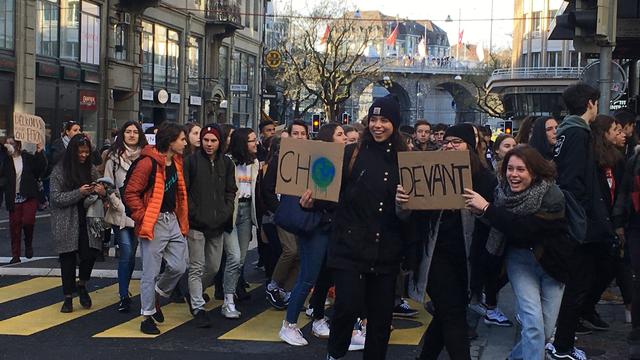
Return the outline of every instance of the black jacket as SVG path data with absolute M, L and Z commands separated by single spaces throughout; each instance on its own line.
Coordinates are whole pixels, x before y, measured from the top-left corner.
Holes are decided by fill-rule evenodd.
M 356 145 L 348 146 L 345 151 L 340 199 L 333 223 L 333 231 L 331 236 L 327 259 L 328 267 L 366 273 L 392 273 L 397 272 L 403 259 L 412 246 L 409 242 L 412 237 L 403 234 L 410 229 L 395 213 L 395 194 L 399 179 L 397 153 L 392 147 L 391 143 L 379 143 L 371 142 L 362 144 L 359 150 L 352 169 L 349 171 L 349 164 Z
M 233 215 L 235 199 L 237 188 L 235 178 L 235 165 L 229 157 L 218 155 L 213 162 L 200 150 L 188 156 L 184 162 L 184 176 L 188 194 L 189 222 L 190 228 L 204 233 L 206 238 L 220 235 L 225 229 Z
M 47 169 L 47 160 L 43 151 L 37 152 L 33 155 L 23 150 L 21 155 L 23 163 L 23 167 L 20 185 L 20 194 L 26 198 L 36 198 L 39 196 L 38 179 L 44 175 Z M 4 189 L 7 210 L 13 211 L 15 205 L 16 187 L 16 174 L 13 161 L 10 156 L 4 163 L 4 167 L 2 173 L 7 177 L 7 183 Z
M 600 183 L 599 170 L 595 160 L 594 152 L 590 138 L 590 128 L 583 120 L 576 116 L 568 116 L 559 127 L 554 159 L 558 172 L 557 184 L 560 188 L 571 193 L 578 203 L 582 205 L 586 212 L 588 225 L 585 243 L 600 242 L 618 243 L 618 239 L 614 231 L 609 212 L 609 207 L 605 200 Z
M 262 209 L 264 210 L 264 214 L 271 213 L 274 215 L 279 205 L 279 199 L 276 193 L 276 186 L 279 154 L 275 154 L 267 165 L 267 169 L 262 178 L 260 189 Z

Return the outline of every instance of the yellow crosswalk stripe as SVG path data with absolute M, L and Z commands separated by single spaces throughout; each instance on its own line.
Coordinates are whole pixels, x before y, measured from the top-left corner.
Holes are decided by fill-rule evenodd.
M 286 313 L 285 311 L 280 311 L 270 308 L 219 337 L 218 340 L 240 340 L 255 341 L 280 342 L 279 331 Z M 300 314 L 297 325 L 300 329 L 305 326 L 311 321 L 304 314 Z
M 143 319 L 142 315 L 129 321 L 106 330 L 93 336 L 95 338 L 146 338 L 150 339 L 155 338 L 163 334 L 180 326 L 193 319 L 193 316 L 189 313 L 188 306 L 184 304 L 171 303 L 161 307 L 165 320 L 163 323 L 156 323 L 162 334 L 157 335 L 149 335 L 145 334 L 140 331 L 140 324 Z M 208 311 L 218 308 L 223 304 L 223 300 L 212 300 L 205 305 L 205 310 Z M 258 284 L 251 284 L 251 287 L 246 291 L 252 291 L 260 285 Z
M 39 277 L 20 282 L 18 283 L 0 288 L 0 304 L 31 295 L 51 289 L 62 285 L 59 277 Z
M 418 345 L 420 342 L 423 335 L 431 321 L 432 317 L 425 309 L 423 305 L 412 300 L 407 300 L 411 307 L 418 310 L 419 314 L 414 318 L 409 319 L 409 320 L 418 322 L 422 324 L 421 326 L 407 329 L 395 329 L 391 334 L 389 344 L 394 345 Z
M 118 290 L 118 283 L 110 286 L 91 292 L 92 306 L 90 309 L 85 309 L 80 306 L 76 298 L 74 298 L 74 311 L 71 313 L 60 313 L 61 302 L 7 319 L 0 322 L 0 334 L 5 335 L 17 335 L 28 336 L 68 322 L 105 308 L 118 302 L 119 301 Z M 138 281 L 132 280 L 131 285 L 131 289 L 139 288 Z

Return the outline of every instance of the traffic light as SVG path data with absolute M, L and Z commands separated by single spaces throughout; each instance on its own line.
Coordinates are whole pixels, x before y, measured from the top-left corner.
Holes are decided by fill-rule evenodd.
M 312 117 L 312 131 L 313 133 L 317 133 L 319 131 L 320 127 L 320 122 L 321 124 L 320 118 L 320 114 L 313 114 Z
M 615 29 L 611 24 L 616 21 L 614 17 L 616 13 L 615 9 L 611 9 L 611 2 L 608 0 L 565 0 L 564 4 L 559 10 L 551 24 L 550 29 L 549 40 L 574 40 L 574 46 L 576 50 L 586 53 L 599 53 L 598 46 L 608 42 L 615 42 Z
M 342 115 L 342 124 L 344 125 L 348 125 L 350 122 L 350 117 L 348 113 L 344 112 Z
M 504 133 L 508 135 L 512 135 L 513 131 L 513 121 L 509 120 L 506 120 L 504 123 Z

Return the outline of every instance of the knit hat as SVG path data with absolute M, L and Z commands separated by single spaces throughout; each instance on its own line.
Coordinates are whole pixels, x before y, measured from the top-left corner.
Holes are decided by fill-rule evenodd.
M 200 141 L 202 142 L 204 138 L 205 135 L 210 134 L 214 134 L 219 141 L 221 141 L 221 131 L 217 124 L 209 124 L 202 128 L 201 127 L 200 136 Z
M 444 138 L 451 136 L 457 137 L 461 139 L 468 144 L 470 149 L 475 149 L 476 145 L 476 138 L 474 129 L 473 125 L 464 123 L 463 124 L 459 124 L 451 126 L 445 131 Z
M 373 116 L 382 116 L 388 119 L 392 122 L 394 129 L 397 130 L 401 124 L 400 107 L 399 103 L 395 96 L 391 94 L 386 95 L 386 96 L 375 99 L 373 103 L 369 109 L 367 118 L 369 119 Z

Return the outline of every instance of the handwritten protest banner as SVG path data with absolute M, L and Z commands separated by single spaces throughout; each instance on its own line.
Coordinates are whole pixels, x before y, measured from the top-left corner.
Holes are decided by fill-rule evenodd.
M 276 193 L 300 196 L 308 189 L 312 190 L 314 199 L 338 202 L 341 184 L 344 144 L 288 138 L 283 138 L 279 154 Z
M 465 151 L 438 151 L 436 152 L 398 152 L 398 158 L 401 184 L 410 197 L 409 201 L 405 208 L 425 210 L 436 209 L 461 209 L 465 207 L 463 195 L 465 188 L 472 188 L 471 170 L 469 153 Z
M 146 139 L 148 144 L 151 145 L 156 145 L 156 134 L 145 134 Z
M 13 123 L 13 131 L 16 140 L 33 144 L 45 144 L 45 123 L 42 118 L 37 116 L 18 112 L 14 112 Z

